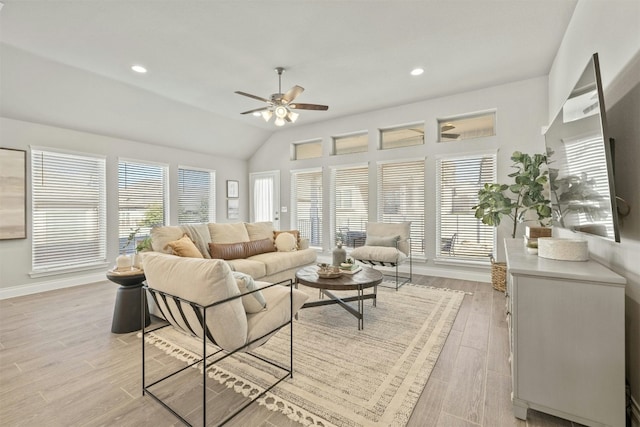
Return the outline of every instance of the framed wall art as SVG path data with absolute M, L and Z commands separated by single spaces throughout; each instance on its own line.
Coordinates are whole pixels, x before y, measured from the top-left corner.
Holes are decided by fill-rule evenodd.
M 5 148 L 0 148 L 0 239 L 26 239 L 26 151 L 22 150 Z
M 231 199 L 227 200 L 227 219 L 232 219 L 236 220 L 239 219 L 239 200 L 237 199 Z
M 235 180 L 227 180 L 227 198 L 238 198 L 239 196 L 239 181 Z

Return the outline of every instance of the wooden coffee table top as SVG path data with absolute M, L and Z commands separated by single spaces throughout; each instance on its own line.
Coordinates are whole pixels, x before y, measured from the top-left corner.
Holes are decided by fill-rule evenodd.
M 343 290 L 356 290 L 359 288 L 367 288 L 372 287 L 381 283 L 383 279 L 382 273 L 369 267 L 362 266 L 362 270 L 354 274 L 348 274 L 344 273 L 340 276 L 336 278 L 320 278 L 317 273 L 318 271 L 318 266 L 308 266 L 296 272 L 296 278 L 298 283 L 315 288 L 340 291 Z

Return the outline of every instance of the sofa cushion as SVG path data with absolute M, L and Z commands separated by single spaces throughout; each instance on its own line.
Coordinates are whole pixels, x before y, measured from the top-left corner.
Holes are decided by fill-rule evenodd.
M 203 256 L 188 235 L 184 234 L 180 239 L 174 241 L 168 242 L 166 246 L 172 249 L 173 254 L 182 257 L 199 258 L 203 258 Z
M 152 252 L 145 256 L 145 269 L 146 283 L 150 287 L 205 306 L 240 294 L 236 281 L 225 261 L 190 258 L 182 258 L 175 256 Z M 207 309 L 207 325 L 216 344 L 227 351 L 234 350 L 246 344 L 248 329 L 246 314 L 241 299 L 237 298 Z M 175 326 L 202 338 L 204 334 L 197 317 L 187 302 L 181 302 L 179 307 L 173 299 L 167 299 L 167 303 L 161 298 L 157 298 L 156 302 L 166 319 Z
M 251 341 L 258 338 L 267 333 L 274 328 L 288 321 L 291 317 L 291 305 L 289 295 L 290 291 L 289 287 L 278 285 L 262 289 L 262 292 L 267 302 L 268 309 L 254 314 L 247 314 L 247 320 L 249 327 L 247 342 Z M 292 293 L 293 311 L 294 315 L 299 310 L 308 298 L 307 294 L 297 289 L 291 289 Z M 249 346 L 249 350 L 257 347 L 270 338 L 271 334 L 266 337 Z M 269 284 L 264 282 L 255 282 L 261 288 Z
M 245 223 L 246 228 L 250 239 L 252 241 L 260 240 L 269 238 L 273 244 L 274 238 L 274 230 L 273 223 L 269 221 L 270 222 L 265 222 Z
M 246 313 L 256 313 L 266 309 L 267 303 L 262 293 L 258 288 L 254 280 L 251 276 L 244 273 L 234 271 L 232 272 L 241 293 L 244 294 L 248 292 L 256 291 L 242 297 L 242 302 Z
M 315 262 L 317 257 L 316 251 L 313 249 L 308 249 L 285 253 L 279 252 L 265 253 L 250 257 L 247 261 L 258 262 L 264 265 L 266 270 L 265 274 L 270 276 L 279 272 L 299 267 Z M 256 276 L 252 275 L 255 278 L 259 278 L 263 276 Z
M 235 259 L 227 261 L 233 271 L 237 271 L 245 273 L 251 276 L 255 279 L 260 279 L 266 275 L 266 267 L 264 263 L 260 261 L 256 260 L 248 259 Z M 260 254 L 262 255 L 257 255 L 258 257 L 266 254 Z
M 275 246 L 279 252 L 289 252 L 297 250 L 297 244 L 296 237 L 292 234 L 284 232 L 286 233 L 279 233 L 275 240 Z
M 244 223 L 240 222 L 238 223 L 209 223 L 208 225 L 212 243 L 233 243 L 251 241 Z
M 349 253 L 349 257 L 353 258 L 360 261 L 371 261 L 378 264 L 383 263 L 394 265 L 402 262 L 408 257 L 402 252 L 394 247 L 374 246 L 366 246 L 366 245 L 354 249 Z

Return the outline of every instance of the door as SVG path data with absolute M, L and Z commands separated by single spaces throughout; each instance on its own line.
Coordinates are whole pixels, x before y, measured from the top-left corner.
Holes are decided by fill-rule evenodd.
M 250 174 L 250 198 L 251 196 L 250 204 L 251 222 L 271 221 L 274 225 L 274 229 L 278 230 L 280 225 L 280 171 L 277 170 Z

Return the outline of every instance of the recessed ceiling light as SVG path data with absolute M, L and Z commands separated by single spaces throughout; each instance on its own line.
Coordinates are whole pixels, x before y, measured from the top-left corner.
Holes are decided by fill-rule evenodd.
M 147 70 L 144 66 L 138 65 L 134 65 L 130 68 L 134 71 L 142 74 L 147 72 Z
M 409 73 L 413 76 L 418 76 L 424 73 L 424 69 L 422 68 L 415 68 Z

